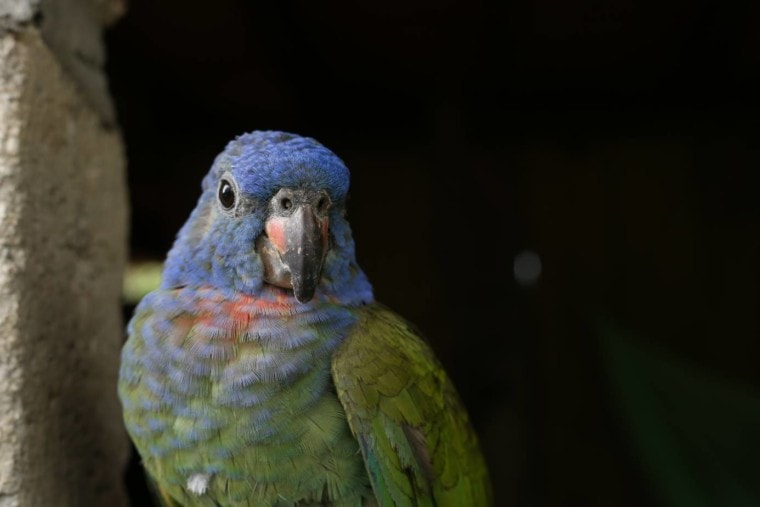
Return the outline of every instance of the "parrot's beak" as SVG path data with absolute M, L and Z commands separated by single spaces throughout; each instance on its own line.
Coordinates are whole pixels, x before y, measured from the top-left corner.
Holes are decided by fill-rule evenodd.
M 328 218 L 315 212 L 314 206 L 308 203 L 298 205 L 288 216 L 272 216 L 264 224 L 264 233 L 257 240 L 257 247 L 264 266 L 264 280 L 268 283 L 285 288 L 291 288 L 294 292 L 295 298 L 301 303 L 306 303 L 311 300 L 320 281 L 328 244 Z

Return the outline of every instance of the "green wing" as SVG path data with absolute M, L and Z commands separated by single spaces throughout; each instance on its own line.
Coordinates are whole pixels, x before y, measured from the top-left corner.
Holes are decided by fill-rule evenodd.
M 380 305 L 374 304 L 361 308 L 359 323 L 334 355 L 332 367 L 335 385 L 352 431 L 359 443 L 375 494 L 381 506 L 491 506 L 491 491 L 486 467 L 466 412 L 451 382 L 427 345 L 405 320 Z

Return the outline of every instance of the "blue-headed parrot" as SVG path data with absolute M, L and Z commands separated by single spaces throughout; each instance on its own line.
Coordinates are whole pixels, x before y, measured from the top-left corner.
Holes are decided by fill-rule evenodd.
M 257 131 L 238 136 L 217 156 L 203 181 L 201 197 L 167 255 L 159 288 L 143 297 L 128 325 L 128 338 L 122 350 L 119 389 L 126 427 L 154 489 L 166 506 L 219 507 L 317 505 L 342 506 L 487 506 L 493 503 L 487 468 L 465 407 L 431 348 L 409 322 L 374 300 L 372 286 L 356 261 L 354 243 L 345 212 L 350 173 L 341 159 L 314 139 L 278 131 Z

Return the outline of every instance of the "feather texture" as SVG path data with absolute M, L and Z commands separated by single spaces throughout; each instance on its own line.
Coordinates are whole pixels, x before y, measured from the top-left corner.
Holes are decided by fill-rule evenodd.
M 351 310 L 328 302 L 315 301 L 307 305 L 292 305 L 272 288 L 272 299 L 243 297 L 222 300 L 215 291 L 179 289 L 172 291 L 159 290 L 146 298 L 138 308 L 130 326 L 130 338 L 123 351 L 120 390 L 126 424 L 148 471 L 163 492 L 184 506 L 217 505 L 227 507 L 294 504 L 327 500 L 336 505 L 361 505 L 363 497 L 372 496 L 356 440 L 351 436 L 342 407 L 335 395 L 329 370 L 331 354 L 357 319 Z M 210 478 L 202 495 L 190 481 L 199 474 Z
M 382 505 L 486 506 L 491 504 L 491 492 L 486 467 L 480 452 L 477 439 L 453 385 L 427 345 L 404 320 L 385 307 L 376 303 L 358 309 L 358 321 L 343 344 L 337 350 L 332 361 L 332 370 L 339 398 L 345 409 L 349 424 L 360 445 L 374 490 Z

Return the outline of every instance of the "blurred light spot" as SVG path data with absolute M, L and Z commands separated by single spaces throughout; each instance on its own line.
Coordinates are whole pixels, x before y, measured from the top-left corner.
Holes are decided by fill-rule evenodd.
M 515 278 L 518 283 L 523 286 L 531 286 L 537 284 L 542 272 L 542 265 L 541 260 L 537 253 L 530 250 L 524 250 L 516 255 L 514 259 L 513 268 Z

